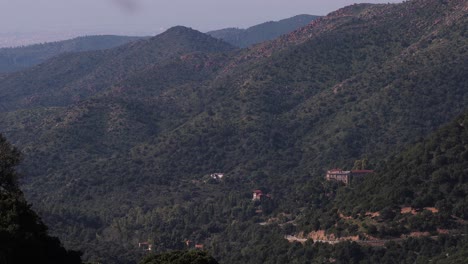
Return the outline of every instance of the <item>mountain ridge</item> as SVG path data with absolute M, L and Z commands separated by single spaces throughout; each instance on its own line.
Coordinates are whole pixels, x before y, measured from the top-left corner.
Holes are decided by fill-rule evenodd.
M 100 35 L 98 36 L 87 36 L 74 38 L 69 40 L 38 44 L 30 45 L 22 47 L 4 48 L 0 48 L 0 73 L 9 73 L 19 71 L 44 62 L 48 59 L 67 52 L 78 52 L 94 50 L 101 50 L 111 48 L 144 38 L 145 37 L 130 37 L 107 35 Z
M 128 76 L 169 59 L 188 53 L 196 51 L 222 51 L 235 50 L 228 44 L 191 29 L 180 27 L 175 28 L 147 40 L 142 40 L 104 51 L 90 51 L 82 53 L 67 54 L 56 57 L 42 65 L 16 74 L 7 75 L 3 81 L 2 96 L 0 106 L 5 109 L 23 107 L 32 107 L 36 105 L 47 106 L 59 106 L 82 100 L 102 90 L 110 87 L 112 83 L 124 80 Z M 51 90 L 43 92 L 40 90 L 49 89 L 50 84 L 63 79 L 62 75 L 66 78 L 73 78 L 64 80 L 69 84 L 61 83 L 54 84 L 55 94 L 51 96 Z M 43 76 L 40 80 L 30 81 L 26 80 L 32 75 Z M 18 94 L 17 87 L 23 90 L 22 98 L 15 98 L 15 94 Z M 189 43 L 194 43 L 193 47 Z M 17 83 L 19 79 L 22 83 Z M 123 60 L 126 63 L 124 67 Z
M 307 15 L 303 14 L 304 15 L 297 15 L 293 17 L 276 21 L 270 21 L 250 27 L 246 29 L 232 28 L 227 28 L 208 32 L 206 33 L 212 36 L 221 39 L 238 47 L 245 48 L 259 43 L 277 38 L 281 35 L 289 33 L 298 28 L 306 25 L 315 19 L 316 19 L 320 16 Z

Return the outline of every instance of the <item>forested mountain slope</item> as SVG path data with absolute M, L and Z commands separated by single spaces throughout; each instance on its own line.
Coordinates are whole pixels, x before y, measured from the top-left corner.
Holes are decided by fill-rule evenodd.
M 90 36 L 80 37 L 68 40 L 49 43 L 31 45 L 22 47 L 6 48 L 0 49 L 0 73 L 5 73 L 17 71 L 25 69 L 44 62 L 49 59 L 64 53 L 89 51 L 94 50 L 102 50 L 116 47 L 136 40 L 143 39 L 143 37 L 132 37 L 120 36 L 104 35 L 102 36 Z
M 234 28 L 228 28 L 207 32 L 207 34 L 227 42 L 238 47 L 248 47 L 252 45 L 266 41 L 272 40 L 280 36 L 291 32 L 299 28 L 306 26 L 320 16 L 307 15 L 299 15 L 278 21 L 270 21 L 244 29 Z
M 63 247 L 58 239 L 47 234 L 47 228 L 25 200 L 23 194 L 18 186 L 17 179 L 18 175 L 15 171 L 15 166 L 17 166 L 20 160 L 20 153 L 10 145 L 0 133 L 0 242 L 0 262 L 5 264 L 24 263 L 42 263 L 46 264 L 75 263 L 81 263 L 79 252 L 72 251 L 68 251 Z
M 382 173 L 369 178 L 341 198 L 343 208 L 353 208 L 360 207 L 372 211 L 381 210 L 386 207 L 407 206 L 420 209 L 427 207 L 436 207 L 441 214 L 458 217 L 467 220 L 468 216 L 467 192 L 468 172 L 468 130 L 466 125 L 468 121 L 468 113 L 465 113 L 449 124 L 440 129 L 428 138 L 393 158 L 381 168 Z
M 112 49 L 100 51 L 91 51 L 80 53 L 72 53 L 56 57 L 39 66 L 20 72 L 6 76 L 2 81 L 0 93 L 0 108 L 6 110 L 32 108 L 40 106 L 48 107 L 69 105 L 74 102 L 81 101 L 131 76 L 172 59 L 178 58 L 182 55 L 194 52 L 228 51 L 234 49 L 231 45 L 191 29 L 182 27 L 174 27 L 164 33 L 152 38 L 131 43 Z
M 468 229 L 466 205 L 468 175 L 466 170 L 468 159 L 466 155 L 468 148 L 467 144 L 468 134 L 465 124 L 468 120 L 468 111 L 464 113 L 424 139 L 385 161 L 380 161 L 375 172 L 360 179 L 356 179 L 349 185 L 330 183 L 316 187 L 316 191 L 329 194 L 312 204 L 316 207 L 312 210 L 304 210 L 305 214 L 295 219 L 295 227 L 288 232 L 295 232 L 295 236 L 317 240 L 338 242 L 342 239 L 353 239 L 357 244 L 339 243 L 327 256 L 340 256 L 340 251 L 345 249 L 348 255 L 344 262 L 357 263 L 362 260 L 372 263 L 421 263 L 425 262 L 442 263 L 464 263 L 467 259 L 467 250 L 465 238 Z M 326 250 L 314 255 L 313 260 L 320 260 L 319 256 L 327 255 Z M 310 194 L 310 198 L 314 198 L 316 194 Z
M 84 251 L 87 259 L 103 259 L 117 263 L 136 261 L 142 254 L 137 242 L 152 240 L 157 251 L 185 248 L 185 239 L 204 244 L 221 263 L 283 263 L 301 259 L 283 238 L 283 234 L 291 234 L 291 225 L 258 226 L 279 219 L 282 224 L 299 218 L 301 226 L 309 228 L 331 227 L 337 211 L 326 212 L 321 216 L 335 215 L 329 219 L 317 219 L 316 209 L 334 207 L 324 191 L 323 172 L 332 167 L 350 168 L 356 158 L 372 157 L 370 166 L 374 166 L 434 131 L 466 110 L 468 98 L 467 2 L 461 1 L 412 0 L 401 4 L 349 6 L 317 20 L 301 29 L 272 41 L 241 50 L 193 30 L 177 27 L 151 39 L 104 51 L 65 55 L 27 71 L 7 76 L 0 80 L 0 130 L 26 153 L 23 170 L 28 177 L 24 179 L 25 192 L 55 233 L 69 245 Z M 273 197 L 258 204 L 251 201 L 251 191 L 260 188 Z M 212 172 L 224 172 L 227 178 L 219 182 L 207 179 Z M 272 244 L 277 254 L 267 254 Z

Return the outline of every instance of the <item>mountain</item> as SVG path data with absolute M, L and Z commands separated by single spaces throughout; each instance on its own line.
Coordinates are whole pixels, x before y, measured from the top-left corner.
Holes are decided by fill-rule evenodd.
M 145 39 L 148 37 L 136 37 L 105 35 L 97 36 L 85 36 L 63 41 L 39 44 L 10 48 L 0 48 L 0 74 L 9 73 L 23 70 L 42 63 L 61 54 L 78 52 L 104 50 L 119 46 L 139 40 Z M 241 47 L 245 47 L 265 41 L 270 40 L 306 25 L 319 16 L 299 15 L 294 17 L 275 22 L 271 21 L 245 29 L 229 28 L 209 32 L 208 34 L 216 38 L 221 39 L 235 46 Z
M 0 256 L 1 262 L 6 264 L 13 263 L 75 263 L 81 263 L 80 252 L 65 250 L 57 238 L 51 237 L 47 234 L 47 228 L 25 200 L 22 191 L 18 188 L 17 179 L 18 176 L 15 169 L 20 159 L 20 153 L 9 144 L 1 134 L 0 136 L 0 208 L 2 213 L 0 216 Z
M 244 29 L 234 28 L 227 28 L 208 32 L 206 33 L 216 38 L 221 39 L 237 47 L 248 47 L 265 41 L 272 40 L 280 36 L 291 32 L 307 25 L 320 16 L 306 15 L 298 15 L 296 16 L 278 21 L 270 21 Z
M 287 35 L 241 50 L 205 34 L 183 27 L 175 27 L 158 36 L 109 50 L 63 55 L 26 71 L 4 76 L 0 81 L 0 130 L 25 153 L 23 187 L 26 195 L 52 230 L 67 246 L 84 252 L 84 259 L 117 263 L 135 263 L 145 252 L 138 246 L 141 241 L 151 243 L 158 252 L 202 245 L 221 263 L 274 263 L 303 262 L 314 257 L 316 261 L 347 258 L 351 252 L 363 253 L 358 258 L 402 253 L 411 260 L 415 255 L 430 256 L 420 250 L 421 245 L 438 247 L 440 254 L 464 241 L 460 237 L 448 243 L 406 240 L 408 247 L 392 246 L 387 253 L 346 243 L 335 248 L 320 244 L 308 245 L 290 244 L 283 236 L 325 231 L 339 236 L 356 235 L 362 226 L 342 220 L 339 213 L 358 213 L 375 205 L 363 198 L 367 205 L 361 209 L 351 202 L 357 194 L 347 194 L 346 189 L 324 181 L 324 172 L 330 168 L 351 168 L 355 160 L 369 157 L 369 166 L 380 170 L 380 165 L 432 133 L 465 111 L 467 103 L 467 1 L 412 0 L 399 4 L 376 5 L 364 4 L 345 7 Z M 260 190 L 267 198 L 252 202 L 252 190 Z M 220 180 L 209 176 L 217 172 L 226 175 Z M 348 197 L 350 202 L 339 206 L 340 197 Z M 392 201 L 384 201 L 376 210 L 387 207 Z
M 163 65 L 169 60 L 177 58 L 181 60 L 180 56 L 194 52 L 217 51 L 226 51 L 235 49 L 228 44 L 190 29 L 181 27 L 175 27 L 153 38 L 130 43 L 113 49 L 92 52 L 70 53 L 52 59 L 42 65 L 20 72 L 8 75 L 2 80 L 2 88 L 0 92 L 0 107 L 6 110 L 32 108 L 40 106 L 63 106 L 75 102 L 84 100 L 136 74 L 149 70 L 157 65 Z
M 141 37 L 131 37 L 121 36 L 104 35 L 100 36 L 90 36 L 80 37 L 69 40 L 48 43 L 31 45 L 27 46 L 11 48 L 0 48 L 0 73 L 7 73 L 22 70 L 36 65 L 42 63 L 51 58 L 66 53 L 108 49 L 122 45 L 134 41 L 144 39 Z

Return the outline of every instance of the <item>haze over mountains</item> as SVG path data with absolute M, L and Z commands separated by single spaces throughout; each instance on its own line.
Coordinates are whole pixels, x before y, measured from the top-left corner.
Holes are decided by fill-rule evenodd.
M 206 33 L 216 38 L 221 39 L 237 47 L 247 47 L 255 44 L 274 39 L 284 34 L 289 33 L 312 22 L 315 19 L 319 18 L 319 16 L 307 15 L 299 15 L 278 21 L 272 21 L 263 23 L 246 29 L 230 28 L 222 29 L 208 32 Z
M 302 263 L 308 260 L 351 259 L 346 254 L 354 252 L 355 263 L 365 259 L 388 263 L 442 258 L 448 250 L 465 250 L 463 237 L 458 236 L 466 226 L 466 151 L 466 106 L 468 102 L 468 20 L 468 3 L 464 1 L 413 0 L 400 4 L 376 5 L 362 4 L 345 7 L 279 38 L 242 49 L 192 29 L 178 26 L 154 37 L 106 50 L 64 54 L 33 68 L 0 78 L 0 131 L 24 152 L 22 184 L 26 195 L 51 229 L 69 248 L 82 250 L 86 260 L 103 260 L 115 263 L 134 263 L 145 253 L 137 247 L 139 242 L 151 241 L 156 252 L 186 248 L 186 239 L 202 245 L 222 263 Z M 416 232 L 429 232 L 438 236 L 441 229 L 451 231 L 450 243 L 425 240 L 375 249 L 346 244 L 336 247 L 318 244 L 290 244 L 283 235 L 307 237 L 321 231 L 339 237 L 358 236 L 362 238 L 398 239 Z M 324 182 L 324 172 L 331 168 L 351 168 L 355 160 L 369 158 L 369 166 L 378 170 L 374 178 L 352 188 Z M 419 214 L 402 216 L 399 209 L 408 206 L 437 208 L 441 215 Z M 251 191 L 258 188 L 272 198 L 252 203 Z M 223 181 L 210 180 L 209 175 L 217 171 L 226 174 Z M 421 190 L 434 193 L 413 204 L 412 200 L 421 195 Z M 416 243 L 433 246 L 434 251 L 422 252 Z M 372 219 L 365 214 L 375 211 L 385 217 Z M 417 225 L 423 218 L 432 225 Z M 421 170 L 431 177 L 415 176 Z
M 69 40 L 26 46 L 10 48 L 0 48 L 0 74 L 13 72 L 28 68 L 46 61 L 47 60 L 64 53 L 79 52 L 110 49 L 130 42 L 148 38 L 146 37 L 135 37 L 121 36 L 104 35 L 100 36 L 92 36 L 80 37 Z M 244 47 L 254 44 L 273 39 L 283 34 L 288 33 L 308 24 L 319 16 L 303 15 L 293 17 L 276 22 L 268 22 L 254 26 L 245 30 L 229 28 L 207 33 L 216 38 L 222 39 L 235 46 Z
M 91 36 L 75 38 L 70 40 L 49 43 L 32 45 L 23 47 L 7 48 L 0 49 L 0 73 L 12 72 L 27 68 L 36 65 L 60 54 L 71 52 L 80 52 L 94 50 L 101 50 L 116 47 L 135 40 L 142 39 L 141 37 L 109 36 Z

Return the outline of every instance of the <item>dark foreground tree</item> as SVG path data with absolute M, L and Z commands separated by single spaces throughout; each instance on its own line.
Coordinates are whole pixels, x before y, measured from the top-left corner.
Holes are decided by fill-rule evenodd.
M 52 264 L 67 263 L 72 264 L 77 263 L 81 263 L 80 252 L 68 251 L 63 247 L 58 239 L 47 235 L 47 228 L 25 200 L 23 194 L 19 188 L 17 182 L 17 175 L 15 171 L 15 166 L 20 162 L 20 155 L 18 151 L 8 143 L 4 137 L 0 134 L 0 263 L 4 264 L 27 263 L 43 263 Z
M 149 256 L 143 259 L 139 264 L 219 264 L 216 260 L 206 252 L 202 251 L 174 251 L 172 252 L 168 252 Z

